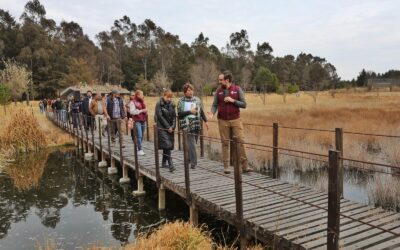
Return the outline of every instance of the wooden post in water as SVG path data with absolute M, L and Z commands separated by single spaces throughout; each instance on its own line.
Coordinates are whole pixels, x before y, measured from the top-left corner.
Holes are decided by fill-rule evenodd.
M 106 167 L 108 165 L 105 159 L 104 152 L 103 153 L 102 138 L 102 118 L 100 117 L 98 117 L 98 122 L 99 138 L 99 145 L 101 157 L 101 161 L 98 164 L 99 167 Z
M 110 165 L 111 165 L 108 169 L 108 173 L 109 175 L 116 174 L 118 172 L 116 167 L 115 166 L 115 160 L 112 156 L 111 143 L 111 125 L 113 121 L 109 119 L 107 121 L 107 125 L 108 143 L 108 147 L 109 155 Z
M 116 122 L 117 122 L 119 138 L 119 146 L 120 158 L 120 162 L 122 169 L 123 174 L 122 179 L 121 177 L 119 181 L 121 184 L 125 183 L 129 183 L 130 181 L 130 179 L 128 175 L 128 166 L 124 163 L 123 148 L 123 136 L 121 123 L 124 121 L 121 119 L 117 119 Z
M 236 159 L 234 166 L 234 180 L 235 190 L 236 212 L 237 226 L 240 236 L 240 248 L 242 249 L 246 249 L 247 245 L 247 240 L 245 232 L 244 222 L 243 215 L 243 204 L 242 181 L 242 172 L 239 161 L 237 160 Z M 233 144 L 232 144 L 234 152 L 238 157 L 236 158 L 239 158 L 240 154 L 240 148 L 241 146 L 239 141 L 237 137 L 235 137 L 237 136 L 233 137 Z
M 137 196 L 141 196 L 145 195 L 144 186 L 143 175 L 140 174 L 140 169 L 138 159 L 138 154 L 137 139 L 137 135 L 136 126 L 134 123 L 134 130 L 133 128 L 134 138 L 134 148 L 135 166 L 135 174 L 137 181 L 137 185 L 138 187 L 136 191 L 133 191 L 133 195 Z
M 278 131 L 279 126 L 278 123 L 273 123 L 273 150 L 272 154 L 273 158 L 273 178 L 279 178 L 279 163 L 278 142 Z
M 343 158 L 342 160 L 343 154 L 344 145 L 343 138 L 343 129 L 341 128 L 335 128 L 335 147 L 336 149 L 339 153 L 339 165 L 340 163 L 339 170 L 339 178 L 338 182 L 340 193 L 340 197 L 343 198 Z
M 339 151 L 329 150 L 329 169 L 328 204 L 328 216 L 327 239 L 327 250 L 339 250 L 339 244 L 340 234 L 339 236 L 340 228 L 340 196 L 339 179 L 340 167 L 339 158 L 340 154 Z
M 134 151 L 135 170 L 135 176 L 137 180 L 139 179 L 140 175 L 139 165 L 138 160 L 138 154 L 137 139 L 137 135 L 136 126 L 134 123 L 133 135 Z

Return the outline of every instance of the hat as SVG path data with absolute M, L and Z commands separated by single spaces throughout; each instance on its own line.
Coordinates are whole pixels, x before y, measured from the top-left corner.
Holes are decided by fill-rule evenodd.
M 118 90 L 114 89 L 111 91 L 111 94 L 118 94 L 119 93 Z

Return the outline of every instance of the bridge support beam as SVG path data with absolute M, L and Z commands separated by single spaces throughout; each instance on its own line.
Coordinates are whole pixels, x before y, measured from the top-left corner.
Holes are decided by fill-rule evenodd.
M 197 226 L 198 224 L 198 210 L 194 203 L 193 203 L 189 206 L 190 212 L 190 222 L 193 226 Z
M 107 162 L 105 159 L 105 153 L 103 152 L 101 152 L 101 160 L 98 164 L 98 167 L 107 167 L 108 163 Z
M 108 169 L 108 174 L 110 175 L 117 174 L 118 171 L 115 165 L 115 159 L 111 157 L 110 156 L 111 165 Z
M 166 206 L 166 198 L 165 189 L 163 185 L 161 184 L 158 190 L 158 209 L 161 210 L 165 210 Z
M 132 193 L 133 195 L 137 196 L 141 196 L 145 195 L 146 192 L 144 190 L 144 184 L 143 177 L 144 176 L 140 175 L 137 181 L 137 183 L 138 189 Z
M 128 166 L 125 164 L 124 163 L 122 167 L 123 173 L 123 177 L 119 179 L 120 184 L 128 183 L 130 182 L 130 178 L 128 176 Z

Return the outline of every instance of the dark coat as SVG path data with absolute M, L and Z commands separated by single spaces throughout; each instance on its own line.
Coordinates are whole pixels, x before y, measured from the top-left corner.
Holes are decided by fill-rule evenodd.
M 162 97 L 156 105 L 155 112 L 155 122 L 157 123 L 158 133 L 158 145 L 159 149 L 170 150 L 174 149 L 174 133 L 170 133 L 166 130 L 170 128 L 175 129 L 176 123 L 176 116 L 175 107 L 172 102 L 166 103 Z
M 83 101 L 82 104 L 82 113 L 85 115 L 89 115 L 89 116 L 91 115 L 89 111 L 89 108 L 90 100 L 88 96 L 86 96 Z

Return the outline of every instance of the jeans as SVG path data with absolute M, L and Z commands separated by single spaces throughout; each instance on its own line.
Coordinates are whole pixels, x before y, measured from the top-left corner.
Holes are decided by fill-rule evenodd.
M 80 120 L 79 113 L 73 112 L 71 112 L 72 118 L 73 127 L 74 129 L 78 127 L 80 124 Z
M 146 126 L 146 122 L 144 121 L 139 121 L 135 122 L 135 127 L 136 131 L 137 141 L 138 150 L 142 150 L 142 144 L 145 130 Z M 131 133 L 132 137 L 132 140 L 134 140 L 134 134 L 132 129 Z
M 188 132 L 187 140 L 188 144 L 189 161 L 191 166 L 193 167 L 197 166 L 197 158 L 196 145 L 198 137 L 199 131 L 195 131 L 191 132 Z

